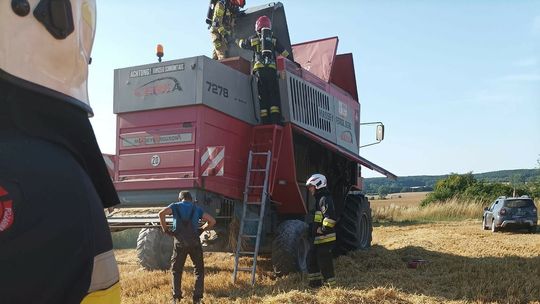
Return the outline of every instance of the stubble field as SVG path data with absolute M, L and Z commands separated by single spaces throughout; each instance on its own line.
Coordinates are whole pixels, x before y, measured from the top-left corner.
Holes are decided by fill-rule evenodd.
M 518 232 L 493 233 L 481 229 L 480 218 L 472 220 L 436 221 L 415 220 L 395 221 L 380 220 L 374 225 L 372 249 L 355 252 L 335 260 L 337 287 L 312 290 L 307 288 L 305 278 L 299 273 L 276 279 L 272 274 L 269 257 L 262 257 L 259 261 L 257 285 L 253 288 L 249 283 L 249 273 L 241 273 L 238 284 L 231 283 L 233 257 L 226 253 L 205 253 L 206 274 L 204 303 L 421 303 L 540 303 L 540 232 L 533 234 Z M 123 303 L 171 303 L 170 272 L 144 270 L 138 267 L 135 249 L 120 249 L 115 251 L 120 267 Z M 377 204 L 384 201 L 372 201 L 373 214 L 383 214 L 393 208 L 407 216 L 415 212 L 420 198 L 417 193 L 416 202 L 410 197 L 395 198 L 396 202 L 388 204 Z M 185 298 L 184 303 L 190 303 L 194 283 L 191 264 L 188 258 L 182 287 Z M 414 259 L 422 259 L 428 261 L 415 269 L 407 268 L 407 262 Z M 450 208 L 460 208 L 458 204 Z

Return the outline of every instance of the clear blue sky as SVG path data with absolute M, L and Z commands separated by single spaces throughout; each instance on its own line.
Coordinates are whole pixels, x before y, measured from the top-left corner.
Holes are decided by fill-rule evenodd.
M 289 26 L 291 41 L 295 43 L 339 35 L 338 53 L 353 52 L 361 107 L 361 122 L 384 121 L 386 128 L 385 140 L 381 144 L 360 149 L 360 155 L 400 176 L 494 171 L 506 169 L 535 168 L 540 154 L 540 1 L 467 1 L 463 0 L 443 1 L 331 1 L 283 0 Z M 156 62 L 155 46 L 158 42 L 165 46 L 165 60 L 211 54 L 211 44 L 205 20 L 208 1 L 153 0 L 98 1 L 97 31 L 90 74 L 90 100 L 96 115 L 91 119 L 102 151 L 114 154 L 116 118 L 113 114 L 113 69 Z M 362 144 L 370 143 L 375 131 L 366 127 L 362 132 Z M 369 177 L 382 176 L 365 168 L 362 175 Z M 269 1 L 246 1 L 248 6 L 264 4 Z

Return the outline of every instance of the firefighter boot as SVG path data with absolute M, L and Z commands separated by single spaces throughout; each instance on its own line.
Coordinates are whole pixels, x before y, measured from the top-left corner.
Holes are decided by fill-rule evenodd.
M 311 288 L 318 288 L 322 287 L 323 283 L 321 275 L 319 271 L 318 273 L 308 273 L 308 286 Z
M 268 113 L 269 112 L 265 109 L 261 109 L 260 111 L 260 115 L 262 124 L 269 124 L 271 122 Z
M 282 126 L 283 126 L 283 121 L 280 113 L 278 112 L 276 113 L 271 113 L 270 118 L 270 120 L 272 124 L 276 124 Z

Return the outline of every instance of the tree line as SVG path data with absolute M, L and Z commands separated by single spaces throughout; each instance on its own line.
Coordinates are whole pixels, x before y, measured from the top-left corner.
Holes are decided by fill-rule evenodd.
M 527 194 L 536 197 L 540 197 L 540 193 L 537 192 L 540 187 L 540 169 L 520 169 L 518 170 L 504 170 L 475 174 L 471 173 L 463 174 L 451 173 L 446 175 L 430 176 L 429 175 L 400 177 L 394 181 L 384 178 L 366 178 L 364 181 L 364 191 L 368 194 L 376 194 L 382 196 L 391 193 L 422 191 L 433 191 L 439 193 L 432 199 L 436 201 L 449 195 L 458 193 L 469 196 L 475 194 L 481 197 L 492 197 L 496 194 L 505 195 L 512 195 L 515 189 L 519 193 Z

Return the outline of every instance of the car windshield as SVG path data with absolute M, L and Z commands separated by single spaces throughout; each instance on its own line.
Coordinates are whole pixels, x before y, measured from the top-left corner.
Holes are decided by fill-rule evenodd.
M 509 200 L 505 202 L 505 207 L 512 208 L 516 208 L 533 207 L 533 203 L 532 200 L 526 199 L 518 199 L 514 200 Z

